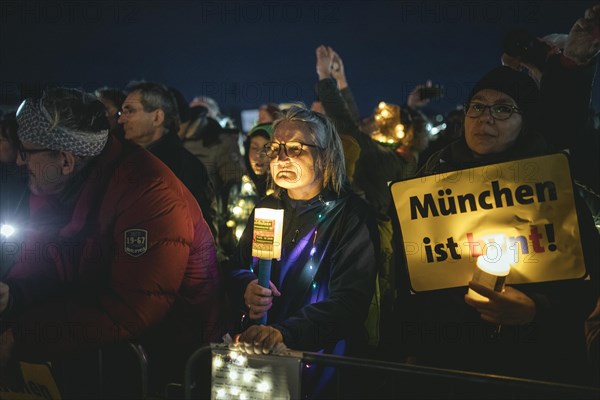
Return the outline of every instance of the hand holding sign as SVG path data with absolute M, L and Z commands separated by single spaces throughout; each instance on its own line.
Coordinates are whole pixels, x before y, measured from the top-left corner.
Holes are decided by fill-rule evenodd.
M 476 300 L 465 294 L 465 302 L 476 309 L 481 314 L 481 318 L 493 324 L 512 325 L 523 325 L 529 323 L 534 319 L 536 311 L 536 306 L 533 300 L 522 292 L 510 286 L 506 286 L 502 292 L 498 292 L 478 284 L 471 281 L 469 284 L 470 289 L 489 299 L 489 301 L 481 300 Z

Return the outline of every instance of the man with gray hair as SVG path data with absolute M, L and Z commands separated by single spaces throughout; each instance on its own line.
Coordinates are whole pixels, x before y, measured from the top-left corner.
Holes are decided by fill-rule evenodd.
M 14 265 L 0 286 L 0 364 L 3 368 L 11 357 L 22 360 L 58 360 L 105 345 L 125 342 L 131 339 L 139 340 L 149 352 L 151 373 L 154 365 L 162 368 L 152 382 L 169 380 L 165 370 L 182 378 L 184 362 L 192 349 L 221 337 L 218 325 L 220 284 L 217 270 L 215 245 L 209 229 L 194 198 L 165 165 L 138 146 L 110 135 L 103 105 L 92 96 L 75 89 L 57 88 L 47 90 L 41 98 L 29 98 L 23 102 L 17 113 L 19 145 L 18 163 L 27 169 L 31 193 L 29 222 L 22 227 L 24 238 Z
M 126 138 L 144 147 L 165 163 L 184 184 L 196 199 L 213 234 L 217 233 L 213 222 L 216 208 L 215 201 L 215 193 L 206 168 L 204 164 L 184 147 L 178 135 L 180 123 L 179 114 L 175 98 L 168 88 L 160 84 L 151 82 L 132 82 L 126 87 L 127 96 L 123 104 L 121 115 L 117 121 L 123 126 Z

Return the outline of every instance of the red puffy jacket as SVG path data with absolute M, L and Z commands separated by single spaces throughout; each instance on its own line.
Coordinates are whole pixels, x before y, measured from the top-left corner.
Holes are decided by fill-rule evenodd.
M 86 178 L 78 183 L 76 177 L 60 198 L 32 196 L 30 220 L 18 260 L 6 279 L 14 300 L 10 315 L 14 316 L 13 330 L 17 349 L 21 355 L 47 359 L 70 352 L 136 338 L 152 347 L 169 347 L 168 351 L 192 348 L 218 339 L 221 333 L 217 324 L 221 303 L 218 296 L 221 292 L 213 237 L 193 196 L 166 166 L 144 149 L 130 143 L 111 138 L 104 150 L 82 174 Z

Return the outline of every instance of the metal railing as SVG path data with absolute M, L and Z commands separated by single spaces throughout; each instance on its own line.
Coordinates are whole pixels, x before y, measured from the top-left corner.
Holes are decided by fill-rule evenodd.
M 333 381 L 333 392 L 328 393 L 326 398 L 344 399 L 349 398 L 378 398 L 463 399 L 467 398 L 482 399 L 600 399 L 600 388 L 564 384 L 446 369 L 428 367 L 385 361 L 337 356 L 314 353 L 300 353 L 303 366 L 333 367 L 335 371 Z M 195 399 L 210 398 L 210 359 L 212 347 L 208 346 L 199 349 L 190 356 L 186 366 L 184 380 L 184 399 Z M 310 398 L 310 388 L 303 387 L 303 398 Z M 277 356 L 259 356 L 263 357 L 279 357 Z

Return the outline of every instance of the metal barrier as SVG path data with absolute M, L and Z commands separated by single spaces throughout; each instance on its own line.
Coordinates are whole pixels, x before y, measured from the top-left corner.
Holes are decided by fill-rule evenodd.
M 334 367 L 333 390 L 319 398 L 359 398 L 482 399 L 600 399 L 600 389 L 596 388 L 555 383 L 461 371 L 418 366 L 384 361 L 336 356 L 313 353 L 295 353 L 301 361 L 301 367 L 298 371 L 298 379 L 307 366 Z M 200 348 L 188 360 L 185 371 L 184 384 L 184 399 L 223 398 L 231 399 L 236 398 L 275 398 L 266 393 L 261 397 L 242 395 L 238 390 L 220 394 L 215 392 L 210 370 L 214 376 L 214 367 L 210 367 L 211 356 L 216 352 L 223 351 L 223 345 L 214 345 Z M 281 356 L 245 356 L 249 359 L 257 357 L 279 363 Z M 302 387 L 302 398 L 310 398 L 311 388 Z M 285 398 L 300 398 L 295 390 L 290 390 Z

